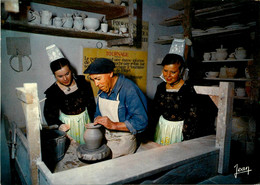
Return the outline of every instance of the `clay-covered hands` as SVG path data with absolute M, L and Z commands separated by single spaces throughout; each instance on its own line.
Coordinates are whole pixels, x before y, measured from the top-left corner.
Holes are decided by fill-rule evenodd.
M 70 125 L 66 124 L 61 124 L 59 128 L 59 130 L 66 132 L 70 129 Z
M 114 125 L 114 121 L 113 123 L 107 116 L 100 117 L 102 116 L 97 116 L 99 117 L 96 117 L 94 121 L 94 125 L 100 124 L 107 128 L 107 129 L 116 130 L 117 127 L 115 123 Z
M 104 126 L 106 128 L 112 130 L 128 131 L 130 130 L 126 127 L 126 126 L 124 122 L 114 122 L 110 120 L 107 116 L 97 116 L 94 121 L 94 125 L 95 125 L 99 124 Z

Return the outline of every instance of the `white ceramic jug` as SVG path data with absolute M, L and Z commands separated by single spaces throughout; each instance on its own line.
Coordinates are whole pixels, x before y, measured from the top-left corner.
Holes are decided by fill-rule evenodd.
M 28 22 L 38 24 L 40 24 L 41 20 L 41 17 L 39 12 L 38 11 L 30 10 L 27 12 L 27 16 Z
M 52 14 L 53 13 L 47 10 L 43 10 L 40 12 L 41 18 L 41 24 L 46 25 L 51 25 L 51 21 L 53 20 L 51 20 Z
M 203 57 L 204 61 L 209 61 L 211 57 L 211 53 L 206 53 L 208 52 L 204 53 Z
M 62 27 L 63 26 L 62 19 L 61 17 L 55 17 L 53 20 L 53 25 L 56 27 Z
M 235 57 L 238 59 L 245 59 L 246 57 L 246 51 L 243 47 L 239 47 L 235 49 Z
M 62 19 L 63 27 L 66 28 L 72 28 L 73 24 L 73 19 L 71 14 L 64 14 L 63 18 Z
M 76 16 L 78 17 L 74 17 L 74 19 L 73 26 L 74 24 L 73 28 L 75 28 L 77 30 L 82 30 L 83 28 L 83 21 L 82 17 Z

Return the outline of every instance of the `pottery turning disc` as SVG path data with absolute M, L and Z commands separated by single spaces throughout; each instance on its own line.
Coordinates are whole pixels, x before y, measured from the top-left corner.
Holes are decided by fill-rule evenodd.
M 111 151 L 109 147 L 105 144 L 103 144 L 100 148 L 96 149 L 87 149 L 86 145 L 84 143 L 77 148 L 77 155 L 79 159 L 87 161 L 98 161 L 104 159 L 110 155 L 111 153 Z

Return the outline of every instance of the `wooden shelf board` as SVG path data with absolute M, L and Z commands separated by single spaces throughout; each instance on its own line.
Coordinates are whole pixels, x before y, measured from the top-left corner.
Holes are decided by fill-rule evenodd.
M 92 39 L 107 40 L 119 39 L 124 38 L 128 38 L 127 35 L 123 35 L 108 33 L 96 32 L 84 30 L 76 30 L 72 28 L 57 28 L 53 26 L 44 26 L 35 24 L 31 24 L 19 22 L 15 22 L 9 23 L 11 22 L 4 22 L 6 23 L 2 24 L 2 29 L 12 30 L 17 31 L 28 32 L 32 33 L 43 34 L 61 36 L 67 37 L 84 38 Z
M 240 31 L 248 30 L 250 27 L 242 27 L 244 28 L 231 29 L 227 29 L 215 32 L 208 32 L 195 35 L 193 33 L 192 37 L 197 38 L 195 37 L 199 37 L 211 35 L 223 34 L 224 32 L 224 34 L 227 33 L 232 33 Z
M 252 81 L 252 79 L 242 78 L 212 78 L 204 77 L 206 78 L 202 78 L 206 80 L 210 80 L 225 81 Z
M 158 24 L 164 26 L 170 27 L 168 26 L 181 26 L 182 24 L 182 20 L 171 20 L 167 21 L 163 21 Z
M 106 15 L 106 19 L 109 20 L 122 17 L 130 15 L 129 14 L 129 12 L 128 7 L 124 6 L 117 5 L 110 3 L 106 3 L 102 1 L 86 0 L 65 0 L 67 1 L 61 0 L 29 0 L 32 2 L 43 4 L 51 5 L 53 6 L 57 6 L 65 8 L 75 9 L 84 11 L 97 13 Z
M 247 100 L 250 98 L 248 97 L 244 97 L 238 96 L 234 96 L 234 99 L 238 99 Z
M 216 60 L 202 61 L 204 63 L 214 63 L 217 62 L 215 63 L 222 62 L 239 62 L 250 61 L 254 59 L 236 59 L 234 60 Z
M 171 44 L 173 40 L 174 39 L 170 39 L 168 40 L 158 40 L 154 42 L 157 44 Z
M 184 7 L 183 0 L 178 0 L 176 1 L 168 7 L 175 10 L 179 10 L 179 11 L 184 9 Z

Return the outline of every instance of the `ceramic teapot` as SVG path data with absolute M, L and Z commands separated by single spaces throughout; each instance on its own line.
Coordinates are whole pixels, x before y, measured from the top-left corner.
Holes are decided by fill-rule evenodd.
M 239 47 L 235 49 L 235 57 L 238 59 L 245 59 L 246 57 L 246 51 L 243 47 Z
M 27 12 L 27 16 L 28 22 L 38 24 L 40 24 L 41 20 L 41 17 L 39 12 L 38 11 L 30 10 Z
M 40 12 L 41 18 L 41 24 L 46 25 L 51 25 L 52 12 L 51 12 L 47 10 L 43 10 Z
M 227 56 L 228 55 L 227 50 L 226 48 L 219 48 L 215 50 L 217 51 L 216 55 L 216 59 L 219 60 L 225 60 Z
M 73 21 L 72 14 L 66 13 L 68 14 L 64 14 L 62 18 L 63 27 L 66 28 L 72 28 L 73 24 Z

